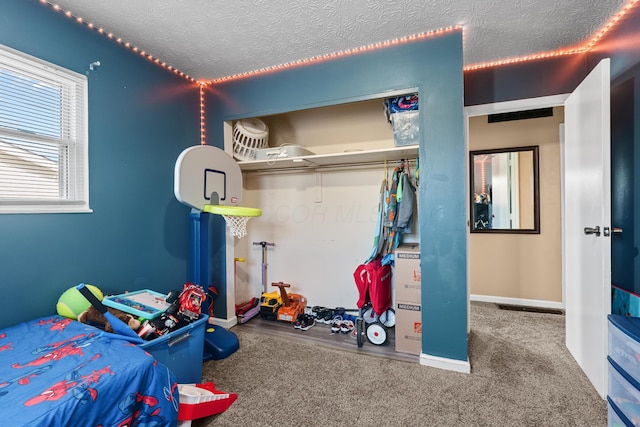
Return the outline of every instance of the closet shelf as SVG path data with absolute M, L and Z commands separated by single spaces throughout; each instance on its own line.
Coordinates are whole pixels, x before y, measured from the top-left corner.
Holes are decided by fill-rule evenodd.
M 239 161 L 238 164 L 242 171 L 263 171 L 289 169 L 306 169 L 325 168 L 335 166 L 366 164 L 377 164 L 385 161 L 394 161 L 404 159 L 414 159 L 418 157 L 419 145 L 397 147 L 362 151 L 354 151 L 326 154 L 318 154 L 296 157 L 265 160 L 243 161 Z

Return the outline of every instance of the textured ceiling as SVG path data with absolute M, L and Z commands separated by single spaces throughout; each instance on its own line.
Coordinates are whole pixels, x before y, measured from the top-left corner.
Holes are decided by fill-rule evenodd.
M 464 26 L 464 63 L 469 65 L 575 46 L 589 39 L 624 5 L 624 0 L 332 0 L 319 1 L 304 0 L 50 0 L 52 4 L 109 32 L 197 80 L 209 80 L 312 57 L 456 25 Z

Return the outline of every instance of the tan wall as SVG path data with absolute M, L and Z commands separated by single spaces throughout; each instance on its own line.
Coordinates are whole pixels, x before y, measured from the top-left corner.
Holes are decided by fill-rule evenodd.
M 564 122 L 563 107 L 555 107 L 553 117 L 521 120 L 488 124 L 486 116 L 471 117 L 469 121 L 469 150 L 475 150 L 539 145 L 540 197 L 540 234 L 516 234 L 470 233 L 470 291 L 472 295 L 538 300 L 562 302 L 562 287 L 560 167 L 559 125 Z

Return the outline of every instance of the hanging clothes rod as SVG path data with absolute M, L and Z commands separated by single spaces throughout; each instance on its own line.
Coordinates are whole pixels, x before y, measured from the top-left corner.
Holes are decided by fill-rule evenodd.
M 248 169 L 242 170 L 243 173 L 250 174 L 275 174 L 303 172 L 310 172 L 334 170 L 362 170 L 378 168 L 385 165 L 385 161 L 375 161 L 371 162 L 365 162 L 347 163 L 332 165 L 322 165 L 306 164 L 298 166 L 294 166 L 278 167 L 277 163 L 267 167 L 259 169 Z M 391 160 L 386 162 L 387 168 L 395 168 L 397 164 L 400 164 L 400 160 Z M 406 161 L 417 165 L 416 159 L 411 159 Z

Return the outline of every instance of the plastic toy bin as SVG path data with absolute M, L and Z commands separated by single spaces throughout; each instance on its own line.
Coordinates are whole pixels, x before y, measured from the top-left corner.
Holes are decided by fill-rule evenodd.
M 610 358 L 623 370 L 633 378 L 640 379 L 640 318 L 617 315 L 608 315 L 609 323 L 608 345 Z
M 167 366 L 176 376 L 178 383 L 200 383 L 202 379 L 202 363 L 204 343 L 205 326 L 207 322 L 208 316 L 203 314 L 198 320 L 190 324 L 161 337 L 152 340 L 138 345 L 152 355 L 159 362 Z
M 634 420 L 633 424 L 637 426 L 640 421 L 640 386 L 635 380 L 631 378 L 625 373 L 620 371 L 620 369 L 609 356 L 608 371 L 608 392 L 609 398 L 626 418 L 630 420 Z
M 607 398 L 608 404 L 608 427 L 627 427 L 630 423 L 617 407 L 611 400 L 610 398 Z

